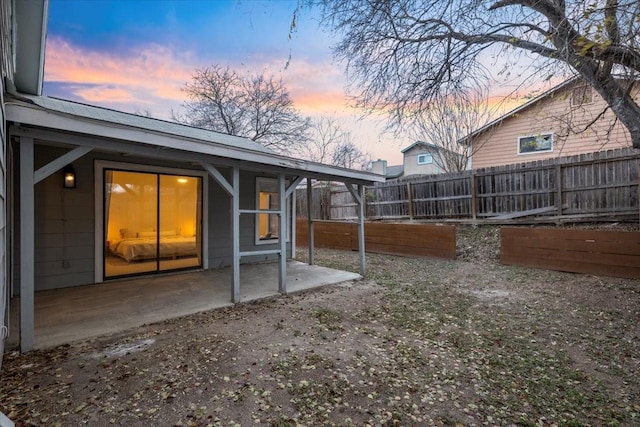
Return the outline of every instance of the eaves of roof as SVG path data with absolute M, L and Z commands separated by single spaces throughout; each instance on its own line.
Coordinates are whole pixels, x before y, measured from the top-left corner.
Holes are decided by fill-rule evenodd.
M 14 34 L 14 52 L 15 70 L 13 74 L 13 83 L 20 92 L 36 95 L 41 95 L 44 71 L 45 46 L 48 10 L 48 0 L 32 0 L 28 1 L 18 1 L 12 2 L 15 22 L 15 26 L 12 30 Z
M 192 156 L 200 157 L 204 160 L 212 158 L 227 159 L 256 167 L 261 165 L 316 179 L 341 180 L 346 182 L 363 183 L 383 182 L 385 178 L 377 174 L 332 166 L 279 155 L 259 144 L 247 138 L 234 136 L 160 120 L 48 97 L 19 95 L 18 99 L 8 97 L 6 104 L 6 119 L 23 127 L 28 126 L 41 129 L 99 138 L 116 143 L 133 145 L 140 152 L 156 153 L 160 150 L 166 152 L 187 153 Z M 81 137 L 73 140 L 81 144 Z M 108 144 L 104 144 L 104 148 L 108 150 Z
M 403 154 L 408 151 L 417 146 L 423 146 L 432 149 L 440 150 L 442 148 L 433 144 L 422 141 L 416 141 L 404 149 L 400 150 Z
M 458 140 L 458 143 L 461 144 L 483 132 L 496 126 L 506 119 L 528 108 L 557 91 L 568 86 L 578 80 L 579 80 L 579 76 L 575 76 L 562 82 L 528 101 L 527 102 L 497 118 Z

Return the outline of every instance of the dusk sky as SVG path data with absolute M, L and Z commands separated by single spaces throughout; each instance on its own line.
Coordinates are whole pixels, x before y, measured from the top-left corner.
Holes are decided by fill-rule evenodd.
M 357 144 L 374 158 L 385 158 L 390 165 L 403 163 L 400 150 L 413 142 L 409 137 L 401 138 L 379 134 L 383 126 L 380 119 L 371 118 L 357 123 L 358 112 L 349 108 L 345 91 L 346 79 L 343 66 L 333 60 L 329 46 L 338 41 L 319 27 L 312 11 L 306 10 L 302 15 L 293 38 L 289 39 L 289 28 L 297 0 L 227 0 L 223 1 L 189 0 L 50 0 L 45 72 L 44 94 L 128 112 L 150 112 L 153 117 L 169 120 L 172 110 L 180 112 L 185 96 L 181 89 L 190 79 L 195 69 L 215 64 L 250 73 L 263 72 L 281 77 L 297 108 L 302 114 L 313 117 L 322 115 L 337 117 L 346 123 Z
M 333 61 L 330 47 L 336 40 L 319 28 L 311 10 L 303 13 L 294 36 L 289 39 L 289 28 L 296 1 L 283 0 L 269 1 L 247 0 L 207 1 L 131 0 L 50 0 L 45 72 L 44 94 L 128 112 L 149 112 L 156 118 L 169 119 L 172 110 L 180 112 L 185 96 L 181 89 L 190 79 L 195 69 L 216 64 L 249 73 L 265 72 L 282 78 L 298 110 L 306 116 L 333 116 L 342 119 L 360 147 L 376 158 L 385 158 L 392 164 L 400 164 L 403 159 L 399 151 L 413 141 L 406 139 L 397 141 L 391 136 L 379 136 L 378 120 L 355 121 L 359 114 L 347 106 L 343 67 Z

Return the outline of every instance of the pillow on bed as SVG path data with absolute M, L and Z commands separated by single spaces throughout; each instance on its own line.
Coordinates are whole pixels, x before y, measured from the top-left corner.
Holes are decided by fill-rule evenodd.
M 137 233 L 139 238 L 150 238 L 157 237 L 157 232 L 153 231 L 142 231 Z M 178 235 L 177 230 L 173 229 L 172 230 L 168 230 L 160 231 L 159 236 L 161 237 L 176 236 Z

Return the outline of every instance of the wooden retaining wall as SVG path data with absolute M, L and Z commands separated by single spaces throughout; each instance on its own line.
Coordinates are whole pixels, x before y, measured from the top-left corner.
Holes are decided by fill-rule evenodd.
M 500 262 L 509 265 L 517 265 L 555 270 L 625 278 L 640 278 L 640 232 L 603 231 L 599 230 L 570 230 L 534 228 L 502 227 L 500 231 Z
M 365 222 L 365 252 L 399 255 L 418 256 L 452 259 L 456 259 L 456 226 L 447 226 L 419 224 L 377 223 Z M 318 247 L 348 250 L 358 250 L 358 228 L 357 223 L 326 221 L 314 221 L 314 246 Z M 298 245 L 308 246 L 308 232 L 307 221 L 298 219 L 296 223 L 296 241 Z

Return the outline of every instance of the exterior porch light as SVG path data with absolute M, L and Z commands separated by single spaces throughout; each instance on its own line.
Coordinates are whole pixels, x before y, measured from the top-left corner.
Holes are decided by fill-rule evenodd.
M 63 170 L 63 188 L 66 188 L 71 189 L 76 188 L 76 174 L 74 169 L 72 165 L 67 165 Z

